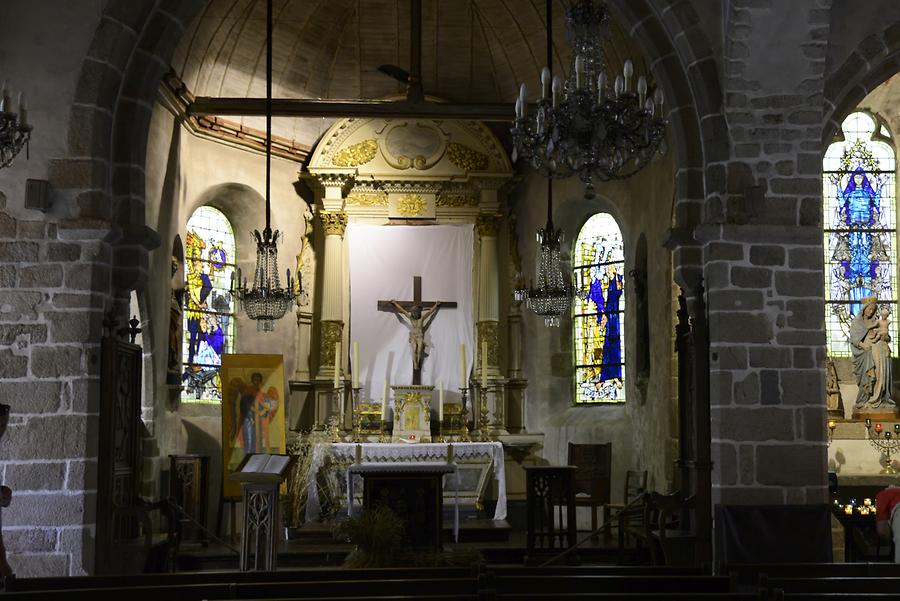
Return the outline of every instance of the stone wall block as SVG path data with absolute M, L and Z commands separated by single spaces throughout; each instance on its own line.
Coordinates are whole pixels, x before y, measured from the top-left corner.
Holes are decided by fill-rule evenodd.
M 805 269 L 819 271 L 823 269 L 824 256 L 821 247 L 817 248 L 811 247 L 802 247 L 798 248 L 791 248 L 788 252 L 788 266 L 792 269 Z
M 8 442 L 4 445 L 0 445 L 0 460 L 42 460 L 65 459 L 86 456 L 88 417 L 76 415 L 43 415 L 41 416 L 30 416 L 25 422 L 9 426 L 7 434 Z
M 759 445 L 756 449 L 757 480 L 762 484 L 777 486 L 818 485 L 825 483 L 826 473 L 826 455 L 824 445 Z
M 0 212 L 0 238 L 14 238 L 18 221 L 10 215 L 4 212 Z
M 761 311 L 763 307 L 763 294 L 762 290 L 710 290 L 708 297 L 709 307 L 710 311 Z
M 0 381 L 0 400 L 12 406 L 12 414 L 37 414 L 54 413 L 59 410 L 62 390 L 62 383 L 55 381 L 38 381 L 32 380 L 8 381 Z
M 793 297 L 821 297 L 824 286 L 824 276 L 822 272 L 783 271 L 775 273 L 775 290 L 779 295 Z
M 731 345 L 711 345 L 711 360 L 713 365 L 713 369 L 732 370 L 739 370 L 748 368 L 748 355 L 747 348 Z
M 19 495 L 4 512 L 4 526 L 55 526 L 74 525 L 83 523 L 83 518 L 86 499 L 93 499 L 95 495 L 30 494 L 28 495 Z
M 732 399 L 733 375 L 731 371 L 723 371 L 715 370 L 710 372 L 710 402 L 711 406 L 727 406 L 732 404 Z
M 711 419 L 716 432 L 712 437 L 717 440 L 729 440 L 749 442 L 754 441 L 794 441 L 793 410 L 774 407 L 756 408 L 732 407 L 716 407 L 711 410 Z
M 27 357 L 13 354 L 12 350 L 0 348 L 0 378 L 24 378 L 27 374 L 27 365 L 28 361 Z
M 17 577 L 24 578 L 55 577 L 70 574 L 70 568 L 73 558 L 67 554 L 54 554 L 50 553 L 34 554 L 19 554 L 11 550 L 8 558 L 10 565 Z
M 88 51 L 88 55 L 102 62 L 109 62 L 116 69 L 122 73 L 125 69 L 137 39 L 136 31 L 122 22 L 105 16 L 100 22 Z
M 776 333 L 776 343 L 780 345 L 793 346 L 809 346 L 813 347 L 820 346 L 824 347 L 825 343 L 825 334 L 824 330 L 787 330 Z
M 754 245 L 750 247 L 750 261 L 752 265 L 775 266 L 779 266 L 784 265 L 786 252 L 783 247 L 770 245 Z
M 31 323 L 27 324 L 17 323 L 0 323 L 0 345 L 12 345 L 18 341 L 21 345 L 26 346 L 29 344 L 46 342 L 47 338 L 47 325 L 40 323 Z
M 717 490 L 719 503 L 730 505 L 780 505 L 784 503 L 784 493 L 782 489 L 777 487 L 748 487 L 740 486 L 738 487 L 722 487 Z
M 48 552 L 55 551 L 58 540 L 56 529 L 26 528 L 5 528 L 3 533 L 4 543 L 9 552 L 18 554 L 25 553 L 29 553 Z
M 818 369 L 802 370 L 783 370 L 780 374 L 783 397 L 783 403 L 787 405 L 822 405 L 825 397 L 824 382 L 824 371 Z
M 89 461 L 76 460 L 69 462 L 68 473 L 66 480 L 66 488 L 70 490 L 74 490 L 78 491 L 87 489 L 96 488 L 98 474 L 97 461 L 93 460 Z
M 67 188 L 72 189 L 100 189 L 105 187 L 108 174 L 107 164 L 99 159 L 81 158 L 71 158 L 69 159 L 52 159 L 48 160 L 49 170 L 49 178 L 52 188 L 57 189 Z
M 100 385 L 98 378 L 81 378 L 67 382 L 62 392 L 62 404 L 65 409 L 77 413 L 95 413 L 99 412 Z
M 713 443 L 711 446 L 711 455 L 713 463 L 713 479 L 723 485 L 733 485 L 738 483 L 737 453 L 734 445 L 729 443 Z
M 760 371 L 760 403 L 764 405 L 777 405 L 781 404 L 781 390 L 779 382 L 779 374 L 777 370 L 768 369 Z
M 20 268 L 18 275 L 18 288 L 57 288 L 61 286 L 63 281 L 63 271 L 60 264 L 46 263 Z
M 802 417 L 803 426 L 801 430 L 802 436 L 804 440 L 812 442 L 825 442 L 827 439 L 826 429 L 827 417 L 827 412 L 823 406 L 819 405 L 814 407 L 806 407 L 798 410 Z
M 760 394 L 759 374 L 756 372 L 751 372 L 746 374 L 743 379 L 734 383 L 734 392 L 733 394 L 735 403 L 739 405 L 754 405 L 759 404 Z
M 822 212 L 821 199 L 815 198 L 805 198 L 801 200 L 799 216 L 799 222 L 801 226 L 817 226 L 821 227 L 822 223 Z
M 738 288 L 752 288 L 759 289 L 770 288 L 772 283 L 772 270 L 767 268 L 759 267 L 749 267 L 735 266 L 731 268 L 731 283 Z
M 789 313 L 787 321 L 787 326 L 800 329 L 819 329 L 824 327 L 824 310 L 823 301 L 818 299 L 812 300 L 788 300 L 786 304 L 786 308 Z
M 731 243 L 719 242 L 712 242 L 704 248 L 706 259 L 708 261 L 726 260 L 727 261 L 744 261 L 744 245 Z
M 72 290 L 104 290 L 108 288 L 111 278 L 111 271 L 109 267 L 97 264 L 83 263 L 74 263 L 65 267 L 65 287 Z
M 39 244 L 34 242 L 18 242 L 0 242 L 0 262 L 21 263 L 37 262 L 39 255 Z
M 807 347 L 796 347 L 792 349 L 793 367 L 800 369 L 816 368 L 820 366 L 811 348 Z
M 66 469 L 65 463 L 59 462 L 51 463 L 24 463 L 7 465 L 4 478 L 4 484 L 11 487 L 16 492 L 32 491 L 61 490 L 64 484 Z
M 63 342 L 76 343 L 94 339 L 94 334 L 99 333 L 103 315 L 98 311 L 47 311 L 44 316 L 50 323 L 50 338 L 55 342 Z
M 79 245 L 70 243 L 56 242 L 50 242 L 47 247 L 47 260 L 55 262 L 70 262 L 79 260 L 81 253 L 81 249 Z
M 750 444 L 741 444 L 738 451 L 739 461 L 739 469 L 740 483 L 743 485 L 753 484 L 755 479 L 755 468 L 754 459 L 755 453 L 754 446 Z
M 789 348 L 778 347 L 774 346 L 755 346 L 749 348 L 749 362 L 751 368 L 779 368 L 790 367 L 791 363 L 791 352 Z
M 707 262 L 704 267 L 704 279 L 709 290 L 719 290 L 730 286 L 730 263 L 723 261 Z
M 51 303 L 54 308 L 61 309 L 104 309 L 104 299 L 102 295 L 94 293 L 77 294 L 61 293 L 52 294 Z
M 772 338 L 772 325 L 765 314 L 759 314 L 732 312 L 717 312 L 710 312 L 710 324 L 711 340 L 722 342 L 751 343 L 768 343 Z
M 82 66 L 81 77 L 79 77 L 74 99 L 75 103 L 91 106 L 96 105 L 112 113 L 115 112 L 116 103 L 121 83 L 121 72 L 106 62 L 90 58 L 86 58 Z
M 15 286 L 17 271 L 15 265 L 0 265 L 0 288 L 11 288 Z
M 81 375 L 84 371 L 82 364 L 82 351 L 80 346 L 36 346 L 32 348 L 31 371 L 34 376 L 45 378 L 54 378 Z

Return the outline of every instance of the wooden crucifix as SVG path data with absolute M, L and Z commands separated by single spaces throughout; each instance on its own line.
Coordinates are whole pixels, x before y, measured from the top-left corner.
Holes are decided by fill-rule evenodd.
M 379 300 L 377 304 L 377 310 L 396 313 L 400 321 L 406 323 L 410 329 L 409 338 L 413 362 L 413 385 L 421 385 L 421 366 L 426 354 L 424 336 L 425 332 L 432 322 L 440 308 L 456 308 L 457 303 L 448 301 L 423 301 L 421 295 L 421 276 L 413 276 L 414 293 L 412 301 Z

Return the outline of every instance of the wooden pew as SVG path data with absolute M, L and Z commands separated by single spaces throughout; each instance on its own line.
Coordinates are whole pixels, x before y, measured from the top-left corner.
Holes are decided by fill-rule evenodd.
M 785 577 L 771 578 L 761 577 L 760 586 L 771 590 L 779 589 L 786 594 L 801 593 L 892 593 L 900 599 L 900 578 L 858 577 Z
M 771 578 L 812 577 L 900 577 L 900 564 L 886 563 L 860 563 L 806 563 L 784 564 L 725 564 L 720 571 L 723 574 L 735 574 L 739 583 L 745 585 L 756 585 L 763 574 Z
M 705 576 L 572 576 L 549 577 L 544 574 L 531 575 L 495 576 L 493 584 L 498 595 L 553 594 L 586 593 L 643 593 L 674 592 L 697 593 L 719 593 L 734 592 L 734 584 L 729 577 Z

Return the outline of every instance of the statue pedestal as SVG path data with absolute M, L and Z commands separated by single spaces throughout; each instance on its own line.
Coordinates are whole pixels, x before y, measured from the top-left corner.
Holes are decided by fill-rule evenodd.
M 400 442 L 413 441 L 425 443 L 431 441 L 431 404 L 434 387 L 429 385 L 392 385 L 394 404 L 394 413 L 392 437 L 392 442 Z
M 896 408 L 892 409 L 885 409 L 861 410 L 853 408 L 852 419 L 859 420 L 870 419 L 874 421 L 892 421 L 898 419 L 898 412 Z

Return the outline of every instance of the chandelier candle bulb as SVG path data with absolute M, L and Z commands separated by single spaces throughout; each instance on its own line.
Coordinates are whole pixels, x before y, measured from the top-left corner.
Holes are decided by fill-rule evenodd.
M 542 70 L 541 74 L 542 94 L 542 99 L 548 99 L 550 93 L 551 77 L 549 68 L 546 65 Z
M 633 64 L 631 60 L 627 59 L 624 64 L 623 68 L 624 82 L 624 92 L 628 94 L 631 90 L 631 82 L 633 75 Z
M 0 92 L 0 111 L 10 111 L 10 107 L 11 101 L 10 93 L 5 80 L 2 87 L 2 92 Z
M 647 90 L 647 80 L 643 75 L 638 78 L 637 88 L 639 99 L 639 106 L 644 106 L 645 102 Z
M 582 83 L 584 72 L 584 68 L 583 59 L 579 54 L 575 59 L 576 88 L 580 90 L 582 87 Z
M 651 98 L 647 98 L 644 104 L 644 107 L 647 113 L 652 117 L 655 115 L 655 106 L 653 101 Z
M 601 73 L 598 77 L 597 81 L 598 97 L 598 104 L 602 105 L 604 100 L 605 87 L 607 82 L 607 77 L 605 73 Z
M 359 346 L 358 341 L 353 341 L 353 353 L 352 376 L 352 388 L 359 388 Z
M 664 97 L 661 89 L 657 88 L 654 94 L 654 101 L 657 107 L 659 112 L 658 114 L 661 116 L 663 115 L 663 109 Z
M 622 75 L 617 75 L 614 86 L 615 88 L 615 96 L 617 100 L 623 92 L 624 88 L 624 81 Z
M 552 82 L 552 102 L 553 108 L 557 108 L 561 89 L 561 82 L 558 76 L 554 76 Z

